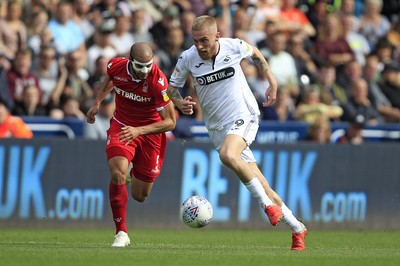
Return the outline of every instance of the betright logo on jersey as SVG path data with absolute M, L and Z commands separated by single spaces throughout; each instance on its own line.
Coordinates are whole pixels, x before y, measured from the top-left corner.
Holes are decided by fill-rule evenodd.
M 139 102 L 149 102 L 153 99 L 150 97 L 144 97 L 131 92 L 127 92 L 119 88 L 114 86 L 114 91 L 118 94 L 125 98 L 131 99 L 131 100 Z
M 235 69 L 232 67 L 227 67 L 229 68 L 222 69 L 216 72 L 212 73 L 199 77 L 196 78 L 196 82 L 197 81 L 199 85 L 206 85 L 214 83 L 222 80 L 227 79 L 235 75 Z

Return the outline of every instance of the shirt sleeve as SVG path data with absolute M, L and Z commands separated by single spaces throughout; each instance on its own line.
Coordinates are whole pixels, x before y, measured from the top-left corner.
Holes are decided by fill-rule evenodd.
M 161 111 L 164 107 L 171 103 L 171 101 L 168 96 L 167 93 L 168 81 L 167 79 L 161 70 L 160 70 L 156 80 L 154 80 L 155 94 L 155 102 L 157 111 Z
M 172 74 L 170 78 L 170 84 L 175 87 L 179 88 L 183 87 L 186 81 L 187 76 L 189 72 L 189 70 L 187 62 L 187 53 L 184 52 L 178 59 L 177 63 Z
M 249 44 L 243 40 L 239 39 L 234 39 L 234 41 L 239 50 L 240 54 L 241 54 L 242 58 L 250 57 L 253 53 L 253 47 Z

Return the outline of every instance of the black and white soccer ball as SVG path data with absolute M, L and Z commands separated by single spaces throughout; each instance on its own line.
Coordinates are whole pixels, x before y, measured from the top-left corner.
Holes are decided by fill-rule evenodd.
M 211 203 L 205 198 L 201 196 L 192 196 L 185 200 L 182 204 L 180 210 L 180 216 L 184 224 L 192 228 L 200 228 L 205 226 L 209 224 L 213 217 L 213 209 Z

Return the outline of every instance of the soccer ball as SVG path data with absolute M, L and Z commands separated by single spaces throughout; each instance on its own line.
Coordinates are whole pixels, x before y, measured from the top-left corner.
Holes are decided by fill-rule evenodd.
M 205 226 L 211 222 L 213 215 L 213 211 L 211 203 L 205 198 L 201 196 L 192 196 L 185 200 L 182 204 L 180 210 L 180 216 L 184 224 L 192 228 L 200 228 Z

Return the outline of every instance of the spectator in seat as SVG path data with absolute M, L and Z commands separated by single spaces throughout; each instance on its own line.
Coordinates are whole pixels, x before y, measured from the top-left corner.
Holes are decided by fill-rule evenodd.
M 90 74 L 94 73 L 96 59 L 101 55 L 109 59 L 114 57 L 119 53 L 113 43 L 111 38 L 113 31 L 114 33 L 115 28 L 110 26 L 106 24 L 102 24 L 97 30 L 93 37 L 94 42 L 87 50 L 87 58 L 86 67 Z
M 291 93 L 293 95 L 298 95 L 297 71 L 295 61 L 292 55 L 287 52 L 286 53 L 287 36 L 282 32 L 278 31 L 270 37 L 271 39 L 269 54 L 264 54 L 268 61 L 272 72 L 281 86 L 290 85 L 293 90 Z
M 321 102 L 325 104 L 338 106 L 347 102 L 347 93 L 344 88 L 343 88 L 336 82 L 336 78 L 337 74 L 336 69 L 333 65 L 327 63 L 320 66 L 317 72 L 315 85 L 319 89 L 321 97 Z
M 22 91 L 25 86 L 31 85 L 35 85 L 39 89 L 41 95 L 41 91 L 38 77 L 31 71 L 32 61 L 32 51 L 28 49 L 18 50 L 17 52 L 11 68 L 7 74 L 7 79 L 9 92 L 14 102 L 16 103 L 21 100 Z
M 339 67 L 354 59 L 354 55 L 353 51 L 346 40 L 344 34 L 342 24 L 340 18 L 337 14 L 332 13 L 328 14 L 318 30 L 318 34 L 313 51 L 314 55 L 318 58 L 320 62 L 328 62 L 338 68 Z
M 17 51 L 27 48 L 27 39 L 28 33 L 27 28 L 22 19 L 22 9 L 23 7 L 21 1 L 13 0 L 8 1 L 7 10 L 5 18 L 0 20 L 0 43 L 4 44 L 3 51 L 8 59 L 13 59 Z
M 362 132 L 365 126 L 365 118 L 361 115 L 350 121 L 344 135 L 338 138 L 337 143 L 346 143 L 355 145 L 359 145 L 365 143 L 366 140 L 363 136 Z
M 13 115 L 22 116 L 47 116 L 47 112 L 45 108 L 41 105 L 40 100 L 40 95 L 39 90 L 36 86 L 32 85 L 29 85 L 25 87 L 22 93 L 21 101 L 17 103 L 12 113 Z
M 152 35 L 152 37 L 157 47 L 160 48 L 167 46 L 167 42 L 166 37 L 170 29 L 175 28 L 173 27 L 179 26 L 179 19 L 180 13 L 179 8 L 175 5 L 170 5 L 164 10 L 163 15 L 161 21 L 158 22 L 151 27 L 149 31 Z
M 299 33 L 290 35 L 288 42 L 288 46 L 287 51 L 291 54 L 294 59 L 296 67 L 297 77 L 297 82 L 301 90 L 304 90 L 304 87 L 310 83 L 314 83 L 317 73 L 317 67 L 310 53 L 305 50 L 306 43 L 305 38 Z
M 394 63 L 390 63 L 385 65 L 382 75 L 382 79 L 381 86 L 383 92 L 390 101 L 393 107 L 398 108 L 400 108 L 400 68 L 398 64 Z
M 286 87 L 280 87 L 277 92 L 277 97 L 274 105 L 266 107 L 261 107 L 262 120 L 276 121 L 281 122 L 293 121 L 296 120 L 294 112 L 295 112 L 295 107 L 294 102 L 290 95 L 289 89 Z
M 85 38 L 84 34 L 82 30 L 79 26 L 73 19 L 72 12 L 73 12 L 72 5 L 70 2 L 63 0 L 58 3 L 57 6 L 54 18 L 50 20 L 48 25 L 53 35 L 56 49 L 59 54 L 64 55 L 75 50 L 79 49 L 82 53 L 86 53 Z M 86 60 L 83 57 L 82 60 Z
M 382 10 L 383 0 L 365 0 L 365 8 L 363 13 L 360 19 L 360 23 L 359 32 L 366 37 L 372 49 L 373 49 L 380 38 L 386 35 L 389 31 L 391 27 L 390 20 L 379 12 Z
M 356 60 L 363 66 L 365 63 L 365 56 L 371 52 L 371 49 L 369 44 L 366 38 L 361 34 L 354 30 L 354 19 L 352 15 L 343 15 L 342 14 L 341 19 L 343 25 L 344 35 L 346 39 L 346 40 L 353 51 L 355 55 Z
M 64 102 L 62 106 L 62 110 L 64 114 L 64 118 L 77 118 L 81 120 L 82 120 L 85 118 L 85 114 L 80 110 L 80 104 L 78 99 L 72 97 L 68 97 Z
M 129 57 L 130 48 L 133 43 L 135 43 L 135 40 L 133 35 L 130 31 L 130 25 L 131 17 L 125 16 L 121 16 L 117 18 L 116 19 L 116 25 L 114 30 L 111 34 L 110 39 L 110 44 L 115 48 L 118 55 L 121 56 Z
M 93 124 L 85 123 L 84 132 L 84 137 L 87 139 L 94 139 L 92 140 L 100 139 L 105 140 L 107 136 L 107 131 L 110 126 L 110 120 L 114 114 L 115 108 L 114 94 L 108 94 L 101 104 L 100 103 L 99 111 L 96 117 L 96 123 Z
M 308 130 L 308 141 L 319 144 L 323 144 L 330 143 L 331 132 L 331 128 L 329 119 L 325 116 L 323 115 L 319 115 L 315 120 L 309 127 Z
M 368 125 L 376 125 L 382 122 L 382 119 L 378 112 L 372 104 L 368 97 L 368 87 L 367 83 L 364 79 L 360 78 L 352 82 L 351 90 L 350 91 L 351 95 L 348 100 L 346 104 L 342 105 L 343 110 L 342 121 L 346 121 L 349 122 L 354 121 L 360 117 L 364 117 L 363 122 Z
M 317 118 L 321 115 L 325 115 L 330 120 L 340 121 L 340 117 L 343 112 L 342 108 L 338 106 L 328 105 L 321 102 L 319 89 L 313 85 L 306 89 L 302 96 L 303 100 L 299 104 L 296 109 L 295 114 L 296 118 L 300 121 L 302 121 L 310 124 L 314 123 Z
M 298 33 L 304 36 L 308 37 L 316 35 L 316 30 L 301 9 L 297 8 L 298 0 L 282 0 L 281 7 L 281 11 L 278 17 L 278 21 L 279 29 L 291 33 Z
M 400 122 L 400 109 L 393 106 L 391 102 L 382 91 L 382 84 L 379 83 L 379 71 L 378 64 L 379 66 L 379 61 L 376 55 L 371 54 L 366 57 L 366 63 L 363 69 L 363 78 L 367 81 L 368 87 L 368 92 L 369 98 L 374 107 L 376 108 L 386 123 L 396 123 Z

